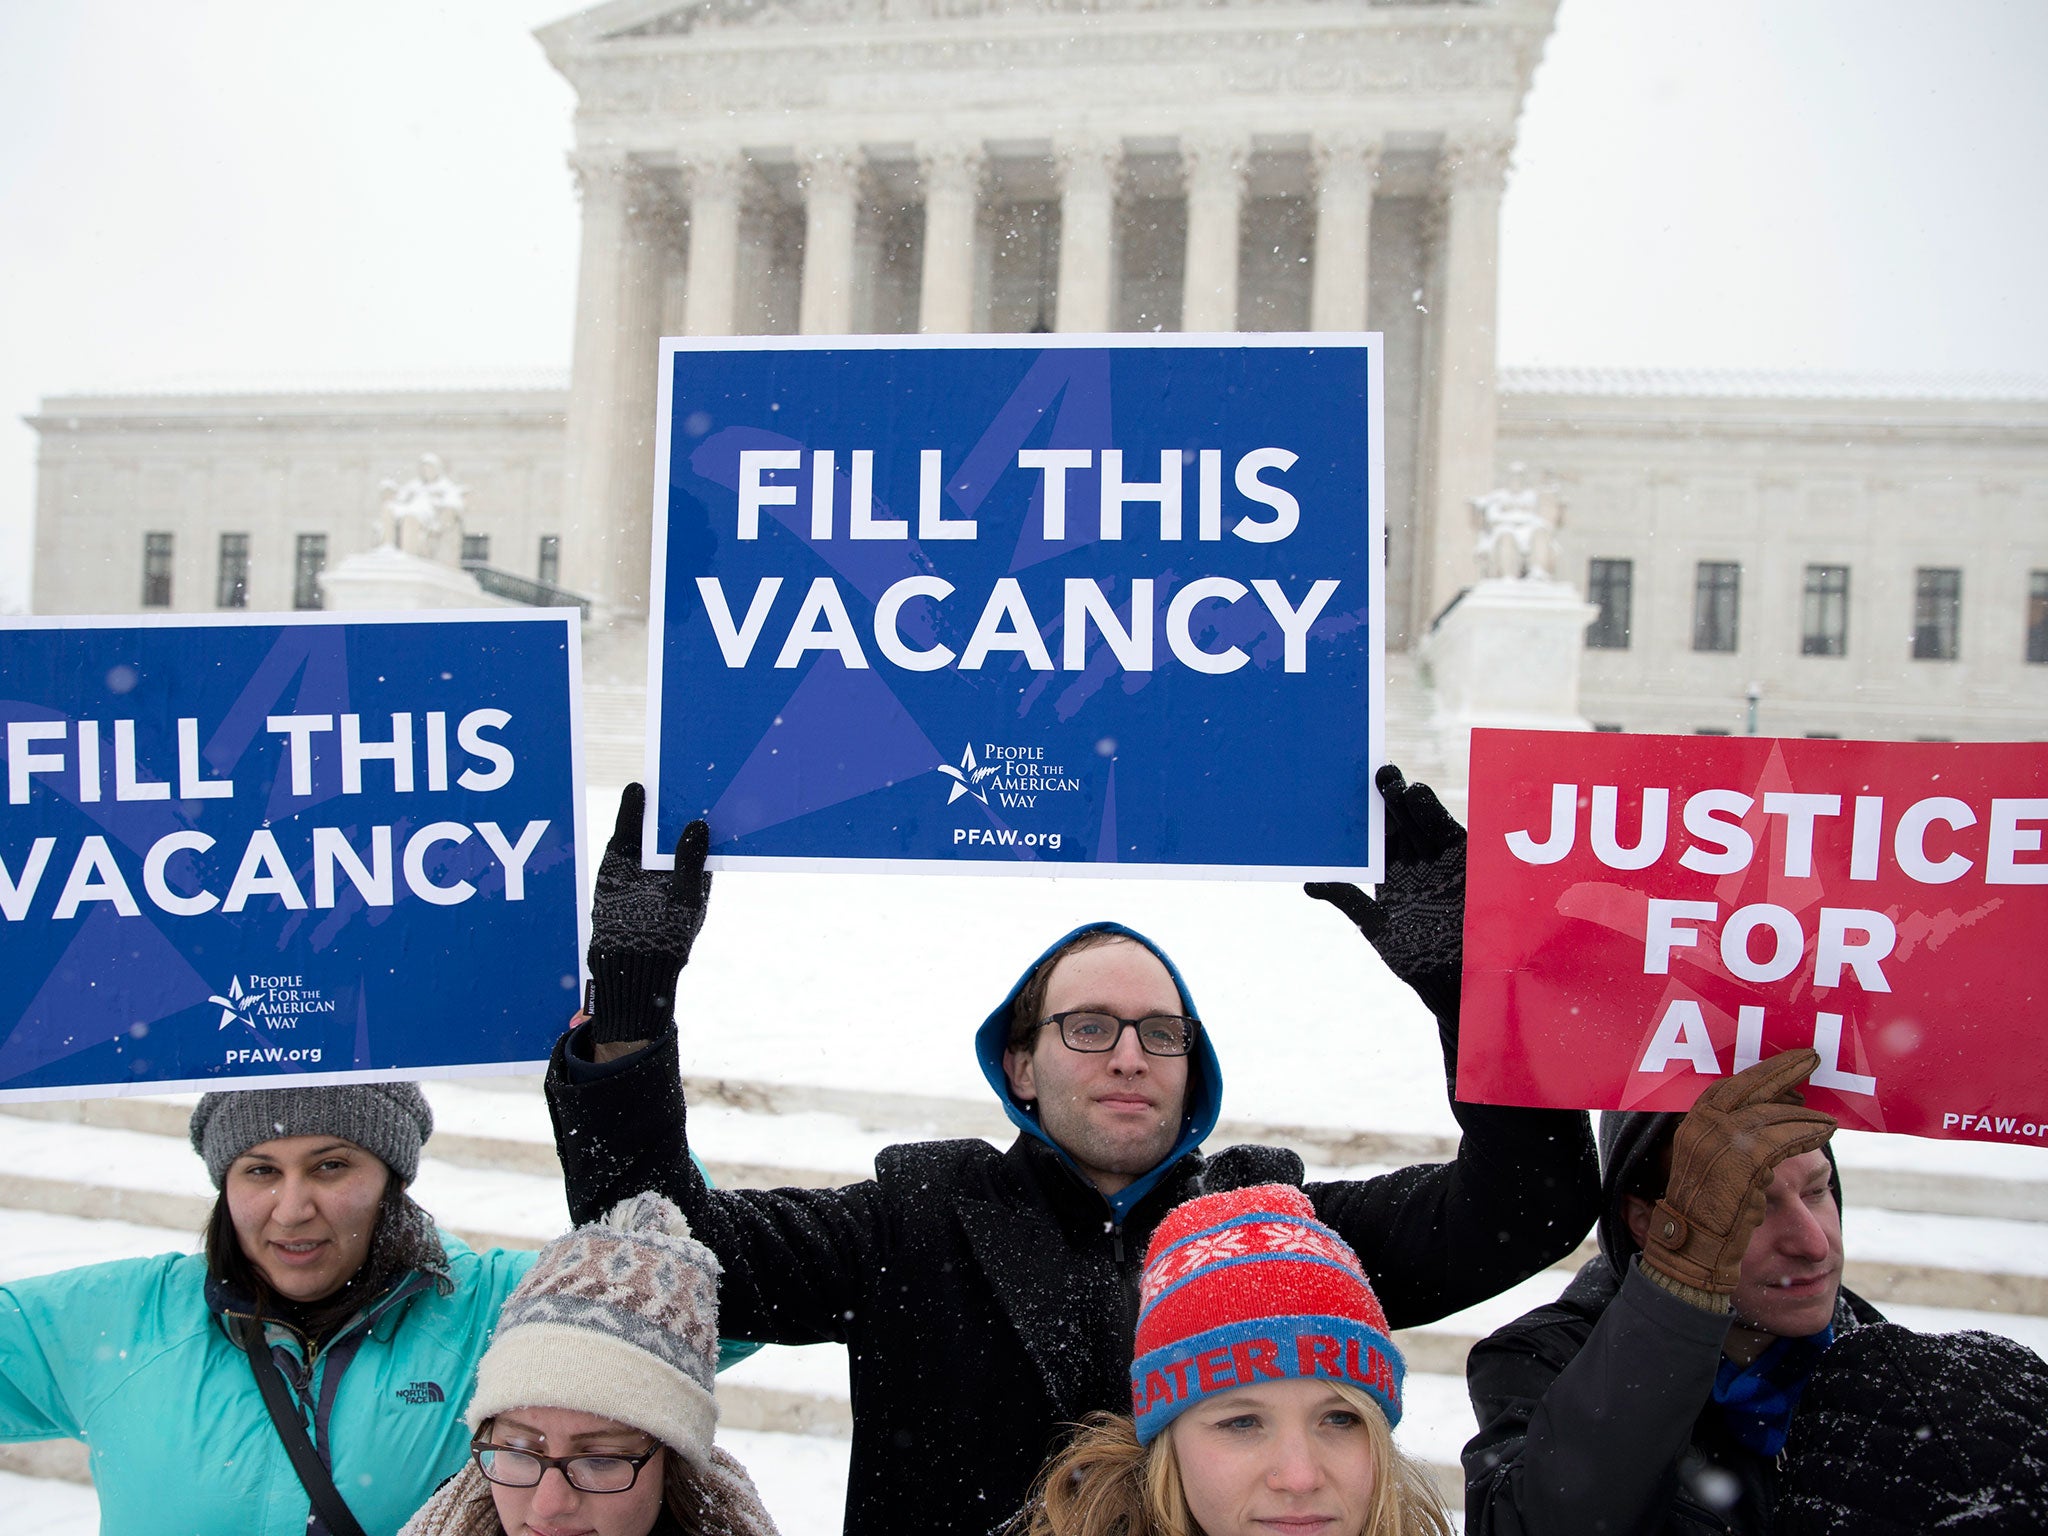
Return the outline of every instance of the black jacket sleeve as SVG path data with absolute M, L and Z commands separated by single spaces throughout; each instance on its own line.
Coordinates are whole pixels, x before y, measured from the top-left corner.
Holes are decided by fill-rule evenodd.
M 1307 1188 L 1320 1216 L 1358 1252 L 1392 1327 L 1399 1329 L 1431 1322 L 1491 1297 L 1570 1254 L 1591 1227 L 1600 1206 L 1598 1165 L 1589 1117 L 1585 1113 L 1465 1103 L 1455 1098 L 1459 1019 L 1453 999 L 1438 1018 L 1453 1112 L 1463 1132 L 1456 1158 L 1451 1163 L 1415 1165 L 1371 1180 L 1312 1184 Z
M 1730 1319 L 1692 1306 L 1654 1284 L 1632 1262 L 1626 1279 L 1595 1323 L 1537 1325 L 1527 1317 L 1474 1346 L 1468 1361 L 1468 1384 L 1480 1430 L 1465 1450 L 1467 1536 L 1586 1536 L 1587 1532 L 1642 1533 L 1667 1527 L 1680 1489 L 1680 1466 L 1712 1389 Z
M 720 1259 L 720 1334 L 724 1338 L 788 1344 L 847 1341 L 863 1312 L 864 1281 L 885 1263 L 891 1232 L 881 1189 L 872 1179 L 839 1189 L 715 1190 L 708 1187 L 690 1154 L 674 1025 L 643 1051 L 600 1067 L 573 1056 L 574 1032 L 558 1041 L 547 1073 L 546 1090 L 573 1221 L 590 1222 L 627 1196 L 652 1188 L 677 1203 L 695 1235 Z

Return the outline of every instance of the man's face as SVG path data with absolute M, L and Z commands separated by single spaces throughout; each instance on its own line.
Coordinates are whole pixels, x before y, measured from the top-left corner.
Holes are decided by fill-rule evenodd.
M 1830 1188 L 1830 1166 L 1823 1151 L 1816 1150 L 1781 1162 L 1766 1192 L 1766 1213 L 1744 1253 L 1733 1299 L 1737 1326 L 1780 1337 L 1802 1337 L 1819 1332 L 1831 1322 L 1844 1264 L 1840 1212 Z
M 1117 1192 L 1157 1164 L 1173 1146 L 1182 1119 L 1189 1058 L 1148 1056 L 1140 1048 L 1135 1031 L 1123 1030 L 1113 1050 L 1096 1054 L 1069 1050 L 1055 1026 L 1039 1030 L 1028 1045 L 1005 1052 L 1005 1069 L 1012 1088 L 1021 1100 L 1038 1102 L 1041 1126 L 1106 1196 Z M 1183 1012 L 1181 998 L 1165 965 L 1143 945 L 1121 940 L 1066 956 L 1049 977 L 1043 1015 L 1095 1009 L 1124 1019 Z

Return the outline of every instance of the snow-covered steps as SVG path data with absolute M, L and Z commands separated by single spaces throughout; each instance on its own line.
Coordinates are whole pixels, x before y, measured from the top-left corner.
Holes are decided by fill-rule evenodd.
M 1838 1139 L 1848 1206 L 1850 1283 L 1877 1301 L 2048 1316 L 2048 1183 L 2038 1178 L 2044 1156 L 2038 1149 L 1947 1144 L 1843 1134 Z M 0 1128 L 0 1207 L 61 1212 L 191 1230 L 202 1221 L 213 1197 L 199 1162 L 182 1148 L 191 1095 L 5 1105 Z M 721 1186 L 838 1185 L 866 1176 L 882 1147 L 907 1139 L 981 1135 L 1001 1144 L 1008 1129 L 989 1102 L 722 1078 L 691 1078 L 691 1138 Z M 438 1122 L 416 1193 L 452 1231 L 486 1245 L 531 1246 L 560 1231 L 567 1218 L 546 1106 L 532 1077 L 428 1083 Z M 1362 1177 L 1402 1163 L 1450 1154 L 1448 1141 L 1420 1133 L 1353 1133 L 1321 1127 L 1235 1121 L 1220 1128 L 1216 1144 L 1242 1139 L 1296 1146 L 1317 1178 Z
M 0 1458 L 0 1509 L 6 1509 L 8 1528 L 19 1536 L 97 1536 L 99 1529 L 98 1506 L 91 1487 L 14 1471 Z
M 148 1132 L 0 1114 L 0 1208 L 119 1220 L 194 1234 L 203 1226 L 216 1197 L 202 1164 L 181 1141 Z M 559 1177 L 461 1166 L 424 1156 L 412 1193 L 444 1226 L 475 1247 L 535 1247 L 566 1228 L 569 1216 Z
M 876 1152 L 899 1140 L 980 1137 L 1004 1146 L 1015 1132 L 991 1101 L 713 1076 L 685 1075 L 693 1141 L 722 1187 L 835 1186 L 869 1176 Z M 1834 1142 L 1850 1207 L 2048 1223 L 2048 1150 L 2014 1146 L 1935 1142 L 1844 1131 Z M 457 1166 L 559 1177 L 551 1127 L 537 1078 L 508 1076 L 426 1083 L 436 1114 L 433 1158 Z M 1454 1139 L 1425 1131 L 1389 1131 L 1225 1118 L 1210 1139 L 1212 1148 L 1247 1142 L 1290 1146 L 1301 1153 L 1314 1178 L 1345 1177 L 1454 1156 Z M 194 1094 L 0 1105 L 6 1115 L 139 1131 L 182 1139 Z

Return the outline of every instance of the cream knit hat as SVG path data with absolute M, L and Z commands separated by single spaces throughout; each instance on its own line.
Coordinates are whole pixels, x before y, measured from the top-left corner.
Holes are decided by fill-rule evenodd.
M 717 1286 L 721 1268 L 712 1252 L 691 1238 L 685 1218 L 670 1201 L 649 1191 L 620 1202 L 601 1222 L 578 1228 L 548 1244 L 501 1311 L 495 1338 L 482 1358 L 466 1419 L 473 1433 L 488 1418 L 523 1407 L 569 1408 L 610 1418 L 653 1435 L 696 1467 L 706 1467 L 718 1418 L 712 1388 L 717 1357 Z

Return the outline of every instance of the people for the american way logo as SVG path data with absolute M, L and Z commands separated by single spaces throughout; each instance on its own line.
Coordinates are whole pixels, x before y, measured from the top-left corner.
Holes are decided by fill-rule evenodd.
M 1006 809 L 1036 809 L 1040 794 L 1071 795 L 1083 788 L 1081 777 L 1067 774 L 1062 766 L 1047 761 L 1045 746 L 985 742 L 978 755 L 971 742 L 965 746 L 958 766 L 943 762 L 934 770 L 950 779 L 948 806 L 967 795 L 988 806 L 993 794 L 996 804 Z
M 937 766 L 937 771 L 953 780 L 947 802 L 948 806 L 963 796 L 971 796 L 986 806 L 988 802 L 987 791 L 981 787 L 986 780 L 1002 772 L 999 765 L 980 766 L 977 760 L 970 742 L 964 749 L 959 766 L 943 763 Z
M 256 1010 L 268 996 L 267 990 L 250 991 L 244 988 L 240 976 L 232 977 L 226 994 L 209 995 L 208 1002 L 221 1008 L 222 1012 L 217 1028 L 224 1029 L 235 1022 L 248 1027 L 256 1027 Z
M 309 986 L 303 974 L 251 975 L 246 985 L 239 975 L 232 977 L 226 992 L 209 996 L 208 1003 L 222 1009 L 217 1029 L 224 1030 L 235 1023 L 250 1029 L 294 1028 L 303 1017 L 335 1015 L 339 1001 L 326 995 L 319 987 Z

